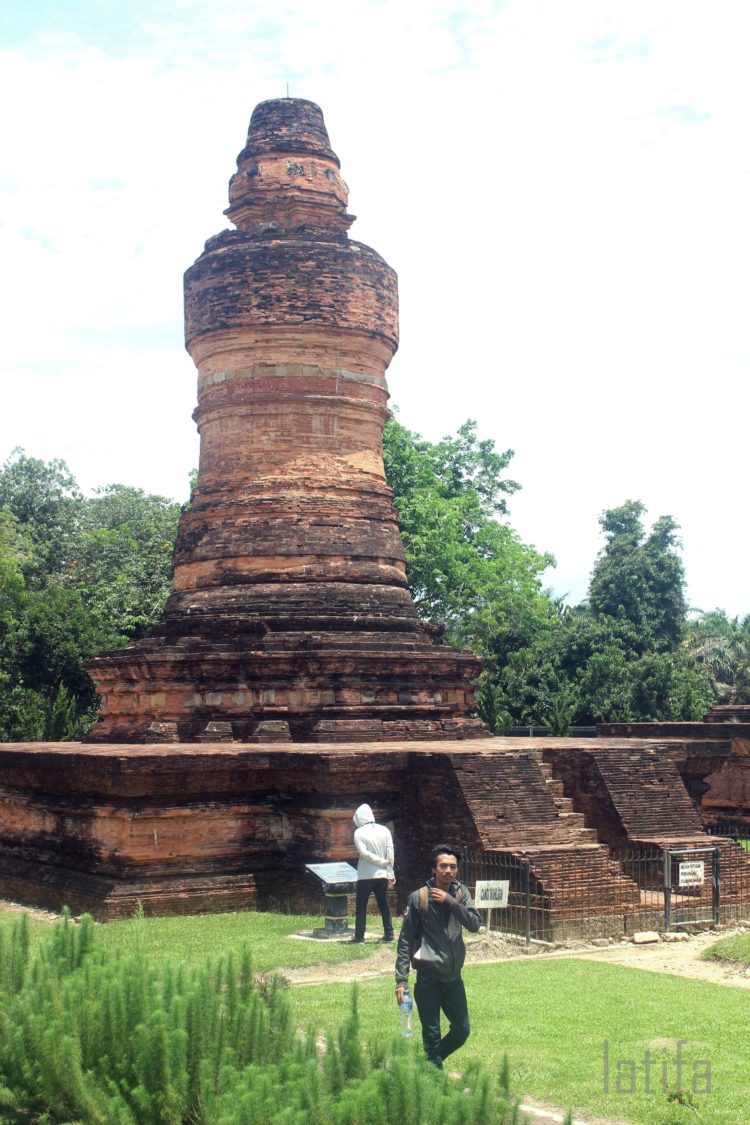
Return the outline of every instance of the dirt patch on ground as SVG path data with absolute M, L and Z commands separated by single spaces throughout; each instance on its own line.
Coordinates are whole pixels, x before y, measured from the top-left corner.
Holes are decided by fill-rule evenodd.
M 649 945 L 635 945 L 631 943 L 620 943 L 600 949 L 587 949 L 568 954 L 586 959 L 601 960 L 653 972 L 670 974 L 737 988 L 750 988 L 750 969 L 734 963 L 711 960 L 701 960 L 701 954 L 708 948 L 723 938 L 736 934 L 748 934 L 748 926 L 733 928 L 724 928 L 691 935 L 683 943 L 664 940 Z

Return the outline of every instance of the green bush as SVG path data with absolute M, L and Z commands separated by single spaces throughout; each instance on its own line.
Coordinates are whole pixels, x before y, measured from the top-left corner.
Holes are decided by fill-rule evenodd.
M 100 942 L 93 920 L 85 915 L 76 926 L 67 913 L 29 957 L 28 922 L 23 918 L 0 933 L 3 939 L 0 985 L 0 1106 L 43 1125 L 188 1125 L 420 1125 L 509 1125 L 519 1119 L 503 1076 L 497 1082 L 476 1066 L 458 1083 L 428 1066 L 417 1049 L 399 1039 L 366 1044 L 361 1039 L 355 989 L 349 1012 L 336 1033 L 320 1037 L 314 1029 L 303 1035 L 293 1021 L 288 996 L 277 979 L 254 981 L 248 949 L 199 968 L 169 965 L 158 970 L 137 951 L 113 951 Z

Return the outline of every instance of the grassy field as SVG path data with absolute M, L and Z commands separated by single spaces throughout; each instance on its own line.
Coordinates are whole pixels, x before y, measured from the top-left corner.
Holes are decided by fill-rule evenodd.
M 126 948 L 137 944 L 138 948 L 159 964 L 177 959 L 191 965 L 199 965 L 220 953 L 239 952 L 244 945 L 251 945 L 253 969 L 258 972 L 284 968 L 292 969 L 323 963 L 355 962 L 368 958 L 374 946 L 348 944 L 335 940 L 327 942 L 296 940 L 288 935 L 308 932 L 321 924 L 321 918 L 296 915 L 249 913 L 162 918 L 136 918 L 123 922 L 111 923 L 101 927 L 101 935 L 111 948 Z
M 538 959 L 474 967 L 464 970 L 474 1034 L 455 1060 L 457 1068 L 476 1058 L 496 1071 L 506 1051 L 510 1057 L 512 1090 L 578 1111 L 648 1125 L 694 1121 L 722 1125 L 735 1125 L 750 1119 L 750 1074 L 745 1064 L 750 1018 L 750 993 L 712 984 L 592 962 Z M 361 1022 L 366 1035 L 388 1035 L 397 1024 L 391 980 L 363 981 L 359 987 Z M 331 1025 L 347 1007 L 342 986 L 294 988 L 293 997 L 296 1013 L 305 1024 Z M 682 1090 L 696 1089 L 698 1116 L 690 1109 L 670 1106 L 662 1089 L 662 1063 L 666 1066 L 666 1088 L 676 1087 L 677 1040 L 687 1040 L 680 1046 Z M 650 1095 L 646 1090 L 644 1052 L 650 1052 Z M 711 1093 L 705 1093 L 706 1066 L 698 1060 L 710 1061 Z M 605 1049 L 609 1075 L 605 1079 Z
M 469 967 L 465 972 L 473 1026 L 473 1036 L 455 1059 L 456 1069 L 476 1060 L 497 1071 L 506 1052 L 510 1058 L 512 1089 L 559 1106 L 641 1125 L 684 1125 L 688 1122 L 731 1125 L 750 1120 L 750 1073 L 744 1064 L 750 1023 L 750 992 L 595 962 L 539 959 Z M 160 963 L 179 961 L 194 965 L 249 944 L 256 972 L 346 961 L 366 963 L 376 946 L 298 941 L 287 935 L 311 929 L 320 920 L 292 915 L 230 914 L 199 917 L 159 919 L 139 918 L 98 928 L 101 938 L 112 947 L 133 948 Z M 324 986 L 295 987 L 292 991 L 293 1008 L 304 1025 L 336 1027 L 349 1012 L 351 985 L 333 982 Z M 364 980 L 359 986 L 361 1027 L 366 1038 L 390 1037 L 398 1026 L 392 977 Z M 694 1093 L 697 1110 L 670 1105 L 662 1085 L 662 1067 L 667 1090 L 677 1087 L 677 1045 L 680 1040 L 681 1088 Z M 742 941 L 747 956 L 750 937 L 718 942 L 714 951 Z M 50 923 L 33 921 L 32 938 L 47 929 Z M 646 1076 L 645 1052 L 649 1059 L 650 1075 Z M 706 1092 L 709 1063 L 711 1092 Z M 412 1050 L 421 1049 L 416 1035 Z
M 201 965 L 207 960 L 232 951 L 239 952 L 245 944 L 251 946 L 254 971 L 260 972 L 285 968 L 297 968 L 324 963 L 355 962 L 370 957 L 374 945 L 349 945 L 336 940 L 326 943 L 291 939 L 289 935 L 308 932 L 322 923 L 319 916 L 248 913 L 160 918 L 137 917 L 96 927 L 101 939 L 111 948 L 135 948 L 158 964 L 177 960 L 187 965 Z M 52 922 L 30 916 L 31 944 L 48 931 Z M 0 907 L 0 924 L 11 921 L 18 915 Z
M 738 934 L 720 940 L 706 950 L 702 955 L 703 959 L 730 962 L 739 966 L 750 966 L 750 934 Z

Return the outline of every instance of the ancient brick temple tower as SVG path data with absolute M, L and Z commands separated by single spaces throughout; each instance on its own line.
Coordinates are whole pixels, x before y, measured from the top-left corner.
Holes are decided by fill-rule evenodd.
M 478 659 L 443 644 L 438 630 L 420 621 L 407 587 L 403 549 L 383 467 L 380 436 L 388 414 L 385 373 L 398 342 L 397 275 L 372 249 L 348 238 L 347 191 L 318 106 L 305 100 L 283 99 L 261 103 L 252 114 L 248 137 L 230 182 L 227 215 L 236 227 L 212 238 L 185 277 L 186 344 L 198 370 L 199 474 L 190 509 L 181 518 L 174 558 L 173 589 L 161 622 L 149 637 L 93 660 L 88 668 L 104 699 L 101 717 L 90 736 L 93 741 L 310 741 L 465 738 L 487 733 L 478 720 L 469 718 Z
M 265 908 L 319 910 L 319 891 L 304 875 L 307 862 L 352 859 L 352 810 L 365 799 L 395 832 L 397 891 L 401 898 L 423 879 L 435 839 L 453 839 L 509 872 L 510 929 L 530 925 L 532 913 L 548 934 L 567 936 L 567 926 L 613 934 L 636 924 L 653 877 L 616 861 L 615 847 L 658 851 L 661 872 L 670 871 L 673 848 L 714 852 L 692 800 L 714 792 L 714 812 L 749 817 L 739 799 L 750 735 L 734 713 L 703 724 L 660 724 L 651 737 L 492 739 L 469 713 L 477 658 L 450 649 L 419 620 L 406 585 L 403 551 L 383 471 L 380 437 L 387 410 L 385 371 L 397 344 L 396 276 L 377 254 L 347 237 L 346 191 L 317 106 L 287 98 L 258 106 L 230 188 L 229 215 L 238 229 L 214 237 L 186 277 L 187 345 L 198 367 L 199 480 L 176 545 L 173 591 L 161 622 L 150 636 L 89 664 L 104 697 L 103 716 L 91 734 L 101 744 L 0 744 L 0 895 L 34 905 L 92 911 L 99 919 L 128 918 L 139 903 L 150 914 Z M 747 854 L 730 841 L 721 841 L 720 879 L 700 889 L 703 905 L 714 910 L 713 888 L 721 884 L 723 910 L 743 903 Z M 712 780 L 729 761 L 732 785 L 715 791 Z

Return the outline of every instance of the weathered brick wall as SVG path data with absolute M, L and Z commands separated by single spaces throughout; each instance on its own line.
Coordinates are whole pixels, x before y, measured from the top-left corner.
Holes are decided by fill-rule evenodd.
M 476 854 L 495 851 L 532 860 L 536 909 L 575 916 L 594 900 L 601 914 L 632 906 L 633 886 L 613 866 L 593 827 L 614 843 L 645 838 L 701 838 L 689 800 L 654 752 L 623 755 L 622 746 L 591 748 L 591 741 L 488 739 L 474 742 L 298 745 L 202 745 L 100 746 L 24 744 L 0 746 L 0 892 L 33 904 L 91 910 L 103 919 L 129 915 L 139 897 L 152 913 L 272 907 L 317 912 L 321 903 L 320 886 L 305 874 L 305 863 L 332 860 L 355 861 L 353 811 L 366 801 L 379 821 L 392 825 L 395 843 L 398 904 L 429 875 L 431 847 L 443 841 Z M 575 800 L 575 812 L 540 758 L 543 751 Z M 595 825 L 584 826 L 582 795 L 591 796 L 587 814 Z
M 734 821 L 739 825 L 750 822 L 750 707 L 745 705 L 728 705 L 714 707 L 704 717 L 703 722 L 664 723 L 601 724 L 598 728 L 600 736 L 668 740 L 672 746 L 675 763 L 696 805 L 701 807 L 705 822 Z

